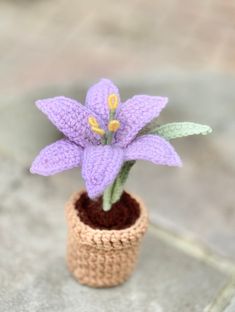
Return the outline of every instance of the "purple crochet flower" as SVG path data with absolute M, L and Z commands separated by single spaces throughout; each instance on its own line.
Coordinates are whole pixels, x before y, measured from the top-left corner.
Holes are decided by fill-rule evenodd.
M 169 142 L 159 136 L 151 134 L 137 136 L 140 130 L 148 123 L 158 116 L 167 103 L 167 98 L 154 96 L 140 95 L 135 96 L 125 102 L 121 103 L 119 93 L 117 88 L 110 80 L 102 79 L 101 81 L 90 88 L 87 94 L 85 106 L 76 101 L 65 97 L 58 97 L 36 101 L 36 105 L 66 137 L 44 148 L 36 158 L 33 163 L 30 170 L 33 173 L 48 176 L 69 169 L 80 166 L 82 167 L 82 175 L 85 181 L 87 190 L 89 197 L 93 199 L 101 195 L 104 191 L 115 179 L 125 161 L 141 159 L 150 161 L 158 165 L 181 166 L 181 160 Z

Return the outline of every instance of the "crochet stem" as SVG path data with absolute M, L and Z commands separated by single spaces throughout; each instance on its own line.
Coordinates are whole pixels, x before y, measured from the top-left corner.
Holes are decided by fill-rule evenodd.
M 112 132 L 108 130 L 106 133 L 106 144 L 108 145 L 112 143 L 113 136 L 113 132 Z M 109 122 L 113 120 L 115 115 L 115 111 L 113 110 L 111 110 L 110 113 L 109 118 Z
M 135 163 L 135 161 L 128 161 L 124 163 L 124 164 L 118 175 L 112 184 L 107 188 L 106 189 L 103 194 L 103 210 L 105 211 L 109 211 L 112 207 L 112 205 L 118 201 L 122 195 L 124 189 L 124 185 L 127 179 L 129 173 L 132 167 Z
M 107 188 L 106 189 L 103 194 L 103 205 L 102 207 L 104 211 L 109 211 L 111 209 L 112 205 L 111 201 L 112 195 L 112 191 L 114 183 L 112 184 Z

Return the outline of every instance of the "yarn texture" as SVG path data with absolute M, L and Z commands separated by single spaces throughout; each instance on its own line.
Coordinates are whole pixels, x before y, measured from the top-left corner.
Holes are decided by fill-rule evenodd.
M 180 166 L 182 165 L 181 161 L 179 157 L 170 144 L 164 139 L 156 135 L 143 135 L 138 138 L 132 143 L 128 146 L 125 152 L 125 160 L 130 160 L 141 159 L 150 161 L 156 164 L 162 165 L 175 166 L 175 165 Z M 142 147 L 145 146 L 145 149 Z
M 117 145 L 122 147 L 126 147 L 136 136 L 141 129 L 153 119 L 158 117 L 161 111 L 166 105 L 169 99 L 165 97 L 152 96 L 142 95 L 137 95 L 123 103 L 120 107 L 120 109 L 117 114 L 117 119 L 121 120 L 121 126 L 116 136 L 117 141 Z
M 160 126 L 155 129 L 151 131 L 151 133 L 159 135 L 163 137 L 167 140 L 169 140 L 192 135 L 200 135 L 198 134 L 206 135 L 212 132 L 212 130 L 209 126 L 205 125 L 203 125 L 191 122 L 173 122 L 175 123 L 170 123 Z
M 87 182 L 87 187 L 90 191 L 89 196 L 94 198 L 99 192 L 113 181 L 113 177 L 117 175 L 122 165 L 123 161 L 123 150 L 118 147 L 112 147 L 109 145 L 101 145 L 96 147 L 90 146 L 84 150 L 83 159 L 82 173 L 83 177 Z
M 39 155 L 34 161 L 32 165 L 40 174 L 46 176 L 55 174 L 65 170 L 71 169 L 80 165 L 81 162 L 82 148 L 75 144 L 76 143 L 72 143 L 67 139 L 62 139 L 48 146 L 41 151 Z
M 181 162 L 179 157 L 170 143 L 164 139 L 152 134 L 145 135 L 141 140 L 138 135 L 140 130 L 160 114 L 161 110 L 166 106 L 168 99 L 165 97 L 141 95 L 137 95 L 122 103 L 120 97 L 117 87 L 109 79 L 103 79 L 89 89 L 86 97 L 85 106 L 76 101 L 62 96 L 53 98 L 36 101 L 36 105 L 65 136 L 65 139 L 54 143 L 44 148 L 35 159 L 30 169 L 31 173 L 36 173 L 42 175 L 51 175 L 75 167 L 82 166 L 82 176 L 85 181 L 87 191 L 90 198 L 94 199 L 102 195 L 109 185 L 113 183 L 117 177 L 125 161 L 141 159 L 151 161 L 156 164 L 174 166 L 180 166 Z M 115 194 L 120 195 L 120 191 Z
M 87 107 L 103 120 L 105 124 L 107 124 L 109 120 L 109 111 L 108 107 L 107 102 L 109 95 L 114 94 L 116 94 L 120 103 L 119 89 L 108 79 L 101 79 L 98 83 L 94 85 L 88 90 L 85 102 L 86 107 Z
M 81 104 L 75 100 L 61 96 L 58 97 L 41 100 L 36 101 L 36 105 L 49 119 L 70 141 L 75 143 L 82 147 L 84 147 L 92 143 L 94 144 L 99 142 L 99 136 L 94 133 L 90 128 L 87 121 L 91 115 L 96 117 L 101 124 L 101 120 L 91 111 L 86 107 Z
M 68 227 L 67 256 L 67 262 L 69 270 L 80 283 L 90 286 L 97 287 L 109 287 L 119 285 L 128 279 L 135 267 L 141 241 L 147 228 L 148 222 L 148 216 L 144 205 L 140 202 L 140 216 L 132 226 L 126 229 L 120 230 L 105 230 L 93 229 L 79 220 L 75 206 L 82 192 L 73 195 L 67 204 L 65 208 Z

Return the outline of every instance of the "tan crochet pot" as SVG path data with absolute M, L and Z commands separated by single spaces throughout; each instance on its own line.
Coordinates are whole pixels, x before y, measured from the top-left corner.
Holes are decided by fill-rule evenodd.
M 140 216 L 133 225 L 128 228 L 121 230 L 104 230 L 94 229 L 82 222 L 77 214 L 77 210 L 75 210 L 75 205 L 81 193 L 75 193 L 66 205 L 66 216 L 68 224 L 67 262 L 69 270 L 80 283 L 94 287 L 111 287 L 123 283 L 131 274 L 134 269 L 138 256 L 139 249 L 142 237 L 146 231 L 148 223 L 148 218 L 146 209 L 142 203 L 138 200 L 140 207 Z

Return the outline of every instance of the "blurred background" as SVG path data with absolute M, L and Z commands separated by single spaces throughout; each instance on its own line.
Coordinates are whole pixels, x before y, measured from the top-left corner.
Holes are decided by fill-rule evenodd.
M 172 142 L 185 164 L 181 169 L 158 167 L 146 162 L 139 162 L 133 169 L 127 184 L 127 189 L 140 195 L 148 207 L 152 223 L 181 235 L 195 238 L 217 253 L 235 262 L 235 141 L 235 2 L 224 0 L 182 0 L 118 1 L 102 0 L 98 1 L 52 0 L 0 0 L 0 194 L 1 198 L 0 223 L 1 256 L 12 257 L 12 252 L 20 265 L 26 261 L 22 254 L 32 260 L 34 255 L 30 248 L 36 248 L 38 254 L 49 251 L 52 244 L 65 238 L 65 227 L 63 213 L 63 205 L 72 192 L 83 187 L 79 169 L 46 178 L 30 175 L 28 171 L 32 161 L 41 148 L 59 138 L 61 133 L 33 106 L 36 99 L 60 95 L 69 96 L 83 102 L 87 88 L 103 77 L 112 79 L 119 88 L 123 100 L 135 94 L 142 93 L 169 96 L 169 105 L 161 114 L 159 124 L 174 121 L 193 121 L 211 126 L 214 130 L 211 135 L 176 140 Z M 14 272 L 15 263 L 2 259 L 4 267 Z M 15 246 L 8 255 L 10 246 Z M 51 243 L 47 239 L 49 234 Z

